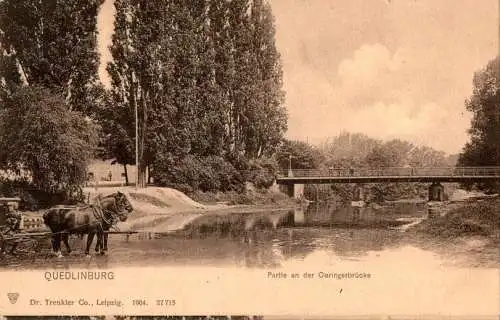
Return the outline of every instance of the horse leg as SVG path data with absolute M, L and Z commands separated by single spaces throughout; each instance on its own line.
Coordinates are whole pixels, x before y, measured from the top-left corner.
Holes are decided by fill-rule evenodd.
M 69 235 L 70 234 L 66 233 L 62 235 L 62 239 L 66 247 L 68 254 L 69 255 L 72 251 L 69 244 Z
M 103 238 L 104 251 L 107 252 L 108 250 L 108 233 L 104 233 Z
M 100 248 L 101 250 L 102 245 L 102 241 L 98 234 L 97 233 L 96 241 L 95 252 L 99 252 Z
M 100 245 L 100 254 L 103 255 L 105 254 L 104 247 L 104 234 L 102 230 L 99 230 L 98 233 L 98 237 Z
M 85 253 L 87 257 L 90 257 L 89 251 L 90 251 L 91 244 L 92 244 L 95 233 L 95 232 L 92 231 L 88 233 L 87 238 L 87 243 Z
M 95 249 L 95 252 L 97 252 L 101 251 L 102 254 L 102 252 L 105 247 L 103 235 L 99 236 L 99 231 L 97 234 L 97 241 Z
M 59 233 L 57 233 L 53 235 L 52 242 L 53 250 L 58 258 L 62 257 L 61 248 L 61 243 L 60 245 L 61 239 L 61 234 Z

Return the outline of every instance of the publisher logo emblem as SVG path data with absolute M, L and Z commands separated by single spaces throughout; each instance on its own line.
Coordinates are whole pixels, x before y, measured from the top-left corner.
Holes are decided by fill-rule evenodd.
M 15 292 L 17 293 L 7 293 L 8 298 L 12 305 L 13 304 L 17 303 L 19 297 L 19 293 Z

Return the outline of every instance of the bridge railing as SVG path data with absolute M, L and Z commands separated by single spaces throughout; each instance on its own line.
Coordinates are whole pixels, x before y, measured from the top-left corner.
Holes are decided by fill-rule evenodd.
M 491 176 L 496 176 L 500 177 L 500 167 L 436 167 L 432 168 L 426 167 L 386 167 L 382 168 L 340 168 L 318 169 L 292 169 L 290 173 L 288 170 L 280 172 L 277 176 L 282 178 L 289 177 L 421 177 L 437 177 L 441 176 L 448 177 L 468 177 Z

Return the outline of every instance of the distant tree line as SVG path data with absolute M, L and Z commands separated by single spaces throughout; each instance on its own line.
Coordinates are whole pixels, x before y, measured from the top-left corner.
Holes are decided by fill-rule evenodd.
M 291 154 L 291 166 L 295 169 L 321 169 L 326 170 L 330 168 L 344 169 L 394 167 L 425 167 L 456 166 L 456 155 L 447 155 L 443 152 L 424 146 L 419 146 L 407 141 L 396 139 L 385 141 L 372 138 L 364 134 L 344 132 L 327 140 L 318 146 L 313 146 L 301 141 L 287 141 L 282 145 L 277 157 L 279 163 L 282 170 L 286 170 L 289 164 Z M 427 189 L 428 185 L 415 183 L 386 183 L 382 184 L 367 184 L 371 190 L 370 194 L 378 201 L 391 200 L 402 198 L 412 198 L 427 195 Z M 326 193 L 323 185 L 320 189 L 323 197 L 334 196 L 344 199 L 352 198 L 353 186 L 345 184 L 327 186 Z M 310 198 L 315 196 L 318 186 L 306 186 L 306 193 Z

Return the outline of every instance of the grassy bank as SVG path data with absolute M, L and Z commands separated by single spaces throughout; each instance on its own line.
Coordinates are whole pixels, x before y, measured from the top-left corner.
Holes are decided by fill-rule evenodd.
M 463 236 L 484 236 L 491 237 L 498 240 L 500 233 L 500 198 L 493 198 L 472 202 L 465 202 L 456 208 L 451 209 L 446 215 L 426 220 L 414 227 L 414 231 L 430 235 L 451 238 L 455 238 Z
M 188 195 L 192 198 L 192 199 L 200 203 L 209 205 L 212 204 L 223 203 L 229 205 L 279 205 L 277 206 L 286 205 L 290 205 L 296 203 L 297 201 L 280 192 L 268 190 L 250 190 L 243 193 L 231 192 L 206 192 L 196 191 Z

